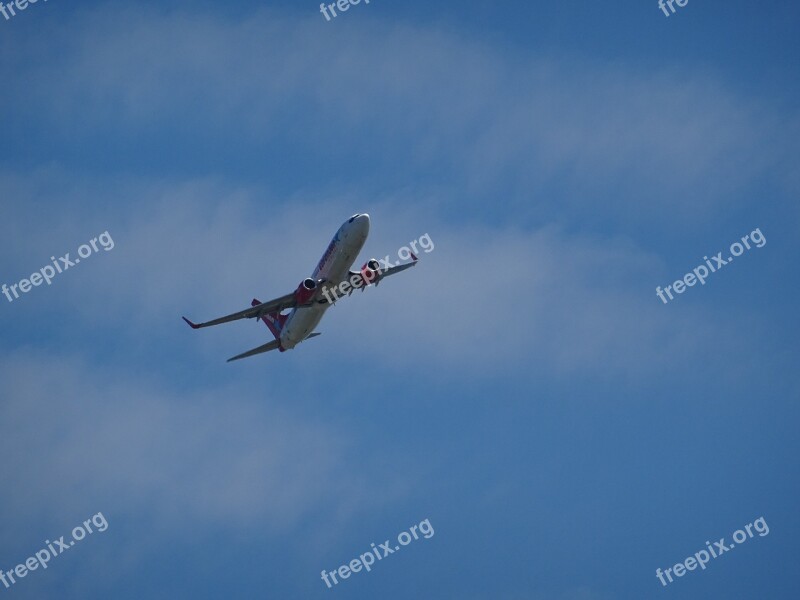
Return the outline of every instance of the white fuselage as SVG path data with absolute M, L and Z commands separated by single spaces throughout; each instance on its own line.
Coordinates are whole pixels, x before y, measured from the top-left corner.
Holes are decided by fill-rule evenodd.
M 340 227 L 313 273 L 312 278 L 316 281 L 324 280 L 323 288 L 333 288 L 346 278 L 352 265 L 363 247 L 369 233 L 369 214 L 359 214 L 351 218 Z M 327 302 L 315 302 L 312 306 L 293 309 L 285 322 L 280 338 L 281 348 L 285 350 L 291 349 L 308 337 L 319 323 L 325 312 L 331 305 Z

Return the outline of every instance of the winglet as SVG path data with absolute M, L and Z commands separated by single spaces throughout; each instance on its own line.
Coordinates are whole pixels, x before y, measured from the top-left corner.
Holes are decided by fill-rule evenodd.
M 413 252 L 409 251 L 410 254 L 414 262 L 416 262 L 418 259 L 416 255 Z
M 192 322 L 185 317 L 182 317 L 183 320 L 193 329 L 198 329 L 200 326 Z

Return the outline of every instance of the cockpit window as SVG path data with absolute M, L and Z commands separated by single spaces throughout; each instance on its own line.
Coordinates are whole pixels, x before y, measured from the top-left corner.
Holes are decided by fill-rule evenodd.
M 348 221 L 348 223 L 352 223 L 359 215 L 357 214 L 355 215 L 353 215 Z

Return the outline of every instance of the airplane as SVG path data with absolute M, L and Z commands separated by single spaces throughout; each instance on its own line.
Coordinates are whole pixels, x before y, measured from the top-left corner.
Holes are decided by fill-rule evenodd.
M 418 258 L 411 252 L 412 261 L 382 268 L 378 260 L 371 258 L 357 271 L 350 271 L 368 236 L 370 225 L 369 214 L 354 214 L 337 231 L 311 276 L 303 280 L 295 291 L 263 303 L 253 298 L 250 308 L 207 322 L 197 324 L 182 316 L 184 321 L 194 330 L 242 319 L 255 319 L 263 321 L 275 337 L 273 341 L 228 359 L 229 362 L 275 350 L 282 352 L 292 349 L 303 341 L 321 335 L 313 331 L 329 308 L 346 292 L 348 296 L 355 290 L 378 284 L 386 277 L 396 274 L 416 265 Z M 288 314 L 282 314 L 286 309 L 292 309 Z

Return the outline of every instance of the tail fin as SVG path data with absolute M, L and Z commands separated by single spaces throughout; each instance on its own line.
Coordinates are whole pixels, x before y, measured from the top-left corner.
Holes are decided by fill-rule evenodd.
M 288 315 L 283 315 L 278 312 L 273 312 L 263 316 L 262 319 L 265 324 L 269 328 L 276 340 L 280 340 L 281 333 Z M 254 306 L 261 304 L 259 300 L 253 298 L 251 305 Z

